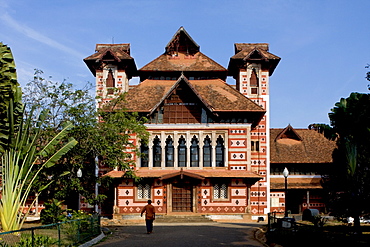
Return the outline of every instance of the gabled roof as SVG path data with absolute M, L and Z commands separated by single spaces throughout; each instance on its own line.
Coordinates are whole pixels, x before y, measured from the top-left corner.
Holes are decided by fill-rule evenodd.
M 270 75 L 272 75 L 275 69 L 281 58 L 269 52 L 269 45 L 266 43 L 235 43 L 235 55 L 230 58 L 228 69 L 231 75 L 236 74 L 236 68 L 241 64 L 248 62 L 262 61 L 263 62 L 269 64 Z
M 85 58 L 84 61 L 87 65 L 92 73 L 96 76 L 96 69 L 105 62 L 108 63 L 114 63 L 123 65 L 123 64 L 127 67 L 126 69 L 129 74 L 136 74 L 137 70 L 136 65 L 134 59 L 130 55 L 130 44 L 97 44 L 96 47 L 95 53 Z
M 189 71 L 228 71 L 224 67 L 202 53 L 198 52 L 193 55 L 187 55 L 183 53 L 178 53 L 177 56 L 170 55 L 165 53 L 161 55 L 149 63 L 142 67 L 139 71 Z
M 236 43 L 235 46 L 235 55 L 230 58 L 237 59 L 244 59 L 244 60 L 248 59 L 253 52 L 258 51 L 264 59 L 276 59 L 280 60 L 280 57 L 277 56 L 269 52 L 268 51 L 268 44 L 266 43 Z
M 173 36 L 172 38 L 168 43 L 165 48 L 165 52 L 169 54 L 170 53 L 176 49 L 181 43 L 190 46 L 190 50 L 192 50 L 192 52 L 190 51 L 192 54 L 194 51 L 198 52 L 200 48 L 200 47 L 191 37 L 187 32 L 184 27 L 181 26 L 178 30 Z M 187 49 L 186 52 L 190 52 Z
M 166 46 L 164 54 L 161 55 L 146 65 L 142 67 L 139 71 L 143 72 L 150 71 L 221 71 L 225 72 L 228 70 L 207 56 L 200 52 L 200 48 L 198 44 L 193 40 L 183 27 L 180 27 L 178 31 L 174 35 Z
M 200 179 L 207 178 L 237 178 L 248 179 L 252 184 L 259 180 L 263 178 L 263 177 L 253 172 L 249 171 L 241 170 L 243 171 L 235 170 L 230 170 L 223 168 L 221 169 L 206 169 L 198 170 L 187 169 L 182 171 L 183 175 L 191 177 Z M 170 178 L 174 176 L 181 175 L 181 170 L 175 168 L 173 169 L 159 169 L 139 168 L 135 173 L 138 177 L 145 178 L 155 178 L 166 179 Z M 103 176 L 109 176 L 115 178 L 120 178 L 124 176 L 125 172 L 123 171 L 111 171 Z
M 202 97 L 195 89 L 192 84 L 190 84 L 186 77 L 183 75 L 180 76 L 180 77 L 172 87 L 164 95 L 161 99 L 152 109 L 150 113 L 151 114 L 161 105 L 166 98 L 168 98 L 179 85 L 181 82 L 185 82 L 190 88 L 197 96 L 200 101 L 212 112 L 213 110 L 212 106 L 207 103 Z
M 294 163 L 308 164 L 309 163 L 332 163 L 332 153 L 336 147 L 336 143 L 325 138 L 323 134 L 321 134 L 314 130 L 304 129 L 293 129 L 290 125 L 283 129 L 270 129 L 270 149 L 271 163 L 279 163 L 283 164 Z
M 174 89 L 178 84 L 182 82 L 187 84 L 198 98 L 212 112 L 222 112 L 229 111 L 250 112 L 265 113 L 265 110 L 249 99 L 244 96 L 232 87 L 220 79 L 198 80 L 189 80 L 182 75 L 177 81 L 169 80 L 145 80 L 133 89 L 129 90 L 125 98 L 126 102 L 120 107 L 123 107 L 130 111 L 143 112 L 147 112 L 149 113 L 155 110 Z
M 182 167 L 180 170 L 181 171 L 175 171 L 162 176 L 161 177 L 161 178 L 159 179 L 164 180 L 179 176 L 181 177 L 181 179 L 185 176 L 201 180 L 204 180 L 205 178 L 204 176 L 196 174 L 197 173 L 193 173 L 186 171 L 184 171 Z
M 130 44 L 97 44 L 96 47 L 96 53 L 93 54 L 84 59 L 84 61 L 93 60 L 99 60 L 103 58 L 107 53 L 111 53 L 115 58 L 119 60 L 128 59 L 133 59 L 130 55 Z

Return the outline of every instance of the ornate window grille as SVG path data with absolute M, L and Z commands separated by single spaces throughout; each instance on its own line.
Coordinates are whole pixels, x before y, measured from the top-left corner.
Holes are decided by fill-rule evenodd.
M 150 199 L 151 197 L 151 186 L 148 184 L 144 184 L 140 183 L 142 184 L 138 184 L 137 189 L 137 198 L 140 199 Z
M 213 187 L 213 195 L 214 199 L 227 199 L 228 197 L 228 188 L 226 184 L 215 184 Z

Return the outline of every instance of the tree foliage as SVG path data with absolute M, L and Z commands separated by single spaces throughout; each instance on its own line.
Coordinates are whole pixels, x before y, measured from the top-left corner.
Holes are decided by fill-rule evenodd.
M 39 173 L 45 168 L 51 167 L 75 145 L 76 141 L 72 138 L 65 140 L 66 133 L 71 126 L 71 123 L 61 127 L 56 134 L 47 139 L 40 140 L 40 134 L 43 128 L 42 124 L 45 119 L 46 111 L 42 111 L 41 114 L 33 115 L 35 108 L 30 111 L 28 118 L 24 118 L 24 107 L 21 101 L 21 90 L 16 80 L 16 75 L 13 58 L 9 49 L 1 44 L 0 49 L 1 53 L 0 60 L 0 84 L 1 112 L 2 116 L 0 124 L 1 136 L 0 148 L 1 160 L 1 183 L 0 214 L 1 226 L 4 231 L 17 230 L 21 227 L 28 214 L 31 207 L 26 207 L 26 203 L 34 183 L 38 177 Z M 46 188 L 51 182 L 50 181 L 37 191 L 39 192 Z
M 91 95 L 92 84 L 87 84 L 83 89 L 75 89 L 72 83 L 66 81 L 58 82 L 43 78 L 43 72 L 40 70 L 35 70 L 35 75 L 32 81 L 27 84 L 23 100 L 31 107 L 36 105 L 42 109 L 49 109 L 49 113 L 44 124 L 44 138 L 54 134 L 60 127 L 61 123 L 68 121 L 72 122 L 75 126 L 69 131 L 69 136 L 73 136 L 78 142 L 74 149 L 70 151 L 58 165 L 45 171 L 42 176 L 45 178 L 52 176 L 55 181 L 48 189 L 48 198 L 54 198 L 65 201 L 65 203 L 73 206 L 78 199 L 71 196 L 78 193 L 83 195 L 87 199 L 90 204 L 95 204 L 104 200 L 105 196 L 103 194 L 96 197 L 94 188 L 96 183 L 101 183 L 101 179 L 96 176 L 96 168 L 97 162 L 108 169 L 115 167 L 128 171 L 132 161 L 129 157 L 134 153 L 139 153 L 129 139 L 131 133 L 136 133 L 140 139 L 147 140 L 147 133 L 143 124 L 147 119 L 140 119 L 137 114 L 131 114 L 123 110 L 118 110 L 111 114 L 106 111 L 96 110 L 95 98 Z M 80 168 L 83 173 L 82 178 L 77 178 L 77 172 Z M 40 179 L 38 186 L 41 187 L 45 184 L 45 179 Z M 130 154 L 124 151 L 133 149 Z M 116 100 L 119 101 L 123 100 L 123 97 Z
M 22 93 L 21 89 L 17 80 L 14 60 L 11 51 L 9 47 L 0 42 L 0 154 L 5 150 L 5 146 L 9 145 L 13 136 L 13 132 L 19 125 L 22 120 L 23 105 L 21 101 Z M 8 115 L 9 112 L 8 109 L 11 106 L 13 109 L 10 111 L 14 114 L 11 116 Z M 11 125 L 10 121 L 14 121 Z
M 370 94 L 353 93 L 347 98 L 342 98 L 329 113 L 330 123 L 331 127 L 320 125 L 311 125 L 317 129 L 328 133 L 325 135 L 333 137 L 335 132 L 337 143 L 337 148 L 333 154 L 333 159 L 334 167 L 328 177 L 324 178 L 324 186 L 329 192 L 330 197 L 329 206 L 332 211 L 338 215 L 351 216 L 355 218 L 355 224 L 359 225 L 358 216 L 363 213 L 370 213 L 368 206 L 370 202 L 370 187 L 368 186 L 370 182 Z

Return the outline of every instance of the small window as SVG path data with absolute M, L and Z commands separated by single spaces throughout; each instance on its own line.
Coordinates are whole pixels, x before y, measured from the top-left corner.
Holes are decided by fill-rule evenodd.
M 140 199 L 146 200 L 151 199 L 151 186 L 149 184 L 145 183 L 140 183 L 139 185 L 138 183 L 137 190 L 137 198 Z
M 259 152 L 260 150 L 259 145 L 259 141 L 251 141 L 251 151 L 255 151 Z
M 228 186 L 224 183 L 217 183 L 219 184 L 214 184 L 213 189 L 213 198 L 216 199 L 227 199 L 228 197 Z

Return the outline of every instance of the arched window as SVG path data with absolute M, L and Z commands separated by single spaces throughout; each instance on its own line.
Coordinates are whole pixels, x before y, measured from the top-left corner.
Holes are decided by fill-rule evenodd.
M 251 94 L 258 94 L 259 82 L 259 78 L 258 80 L 257 74 L 255 69 L 253 69 L 251 75 L 250 80 Z
M 106 81 L 106 85 L 108 92 L 108 94 L 113 94 L 114 90 L 113 88 L 115 87 L 115 80 L 113 74 L 112 69 L 109 69 L 108 74 Z
M 217 138 L 216 145 L 216 167 L 223 167 L 225 166 L 224 161 L 224 141 L 220 134 L 220 136 Z
M 180 139 L 179 138 L 178 153 L 178 167 L 186 167 L 186 158 L 187 150 L 185 138 L 182 135 Z
M 161 167 L 162 156 L 161 143 L 160 139 L 156 136 L 153 142 L 153 166 L 156 167 Z
M 140 147 L 141 157 L 141 165 L 139 166 L 144 167 L 148 167 L 148 150 L 149 150 L 147 145 L 143 143 L 142 143 Z
M 203 153 L 203 167 L 211 167 L 212 159 L 212 151 L 211 140 L 208 135 L 207 135 L 205 139 L 204 138 Z
M 166 167 L 174 167 L 174 150 L 173 141 L 171 137 L 172 136 L 168 136 L 168 138 L 166 140 L 165 155 L 166 153 Z
M 191 141 L 190 152 L 190 166 L 193 167 L 199 167 L 199 149 L 198 140 L 195 135 L 194 135 Z

